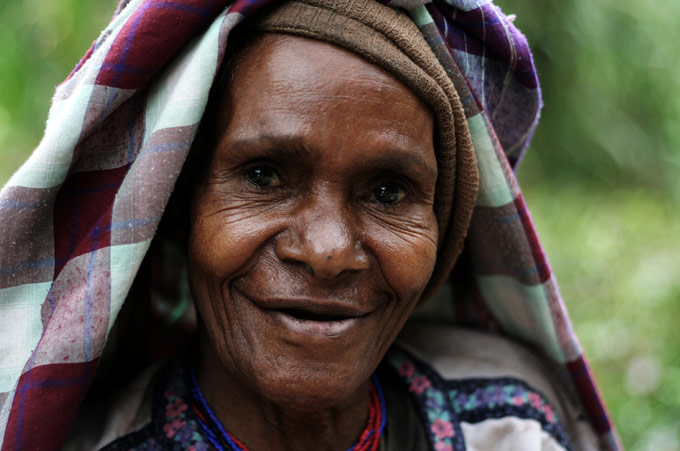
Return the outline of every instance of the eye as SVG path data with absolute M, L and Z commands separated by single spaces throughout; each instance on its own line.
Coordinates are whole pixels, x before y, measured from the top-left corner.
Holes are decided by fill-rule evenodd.
M 280 181 L 277 172 L 272 168 L 265 165 L 260 165 L 247 169 L 245 176 L 249 182 L 260 188 L 280 186 Z
M 405 192 L 403 188 L 397 184 L 393 183 L 381 183 L 373 192 L 373 196 L 376 201 L 384 205 L 393 205 L 397 203 L 405 196 Z

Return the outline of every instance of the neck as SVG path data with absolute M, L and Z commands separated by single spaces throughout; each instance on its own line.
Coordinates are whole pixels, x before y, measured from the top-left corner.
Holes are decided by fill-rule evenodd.
M 234 375 L 223 365 L 212 347 L 202 342 L 200 355 L 196 369 L 198 383 L 208 404 L 226 430 L 245 445 L 250 451 L 325 450 L 331 451 L 346 450 L 354 444 L 361 434 L 368 420 L 370 383 L 368 380 L 357 389 L 349 399 L 339 400 L 334 404 L 320 406 L 316 403 L 299 399 L 289 399 L 283 394 L 277 399 L 271 399 L 262 395 L 257 389 L 249 384 L 251 380 Z

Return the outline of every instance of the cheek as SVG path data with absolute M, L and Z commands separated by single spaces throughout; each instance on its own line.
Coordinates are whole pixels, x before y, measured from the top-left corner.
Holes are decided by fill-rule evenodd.
M 382 272 L 389 285 L 394 291 L 400 304 L 399 309 L 410 307 L 414 307 L 428 283 L 434 269 L 437 253 L 438 233 L 434 213 L 423 215 L 423 220 L 415 222 L 393 221 L 389 222 L 385 221 L 373 225 L 370 230 L 370 240 Z
M 239 233 L 239 229 L 245 228 L 238 225 L 226 226 L 217 221 L 209 220 L 199 220 L 192 225 L 189 241 L 189 254 L 190 264 L 194 273 L 200 272 L 207 278 L 216 278 L 221 279 L 236 271 L 246 263 L 254 248 L 254 240 Z M 239 239 L 235 239 L 238 235 Z
M 208 193 L 195 198 L 189 241 L 189 257 L 193 274 L 201 273 L 204 277 L 224 281 L 243 271 L 266 242 L 278 232 L 280 220 L 263 212 L 260 206 L 237 199 L 227 202 L 218 199 L 213 195 Z
M 238 349 L 247 349 L 243 341 L 243 334 L 239 327 L 229 327 L 235 314 L 227 289 L 231 280 L 246 272 L 269 241 L 277 232 L 279 225 L 277 218 L 258 209 L 256 204 L 232 197 L 228 202 L 219 193 L 201 192 L 193 200 L 191 226 L 188 245 L 189 277 L 193 296 L 207 335 L 220 356 L 226 360 L 222 363 L 228 365 Z

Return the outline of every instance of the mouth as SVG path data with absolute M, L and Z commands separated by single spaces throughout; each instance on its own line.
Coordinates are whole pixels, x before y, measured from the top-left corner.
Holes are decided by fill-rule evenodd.
M 259 297 L 254 299 L 241 291 L 241 294 L 270 319 L 273 325 L 284 329 L 291 333 L 324 338 L 338 337 L 352 331 L 365 317 L 369 316 L 372 310 L 364 307 L 359 307 L 348 301 L 338 301 L 329 299 L 307 298 L 296 298 L 288 299 Z
M 295 309 L 284 309 L 282 310 L 264 310 L 265 314 L 271 319 L 274 326 L 284 329 L 288 333 L 308 337 L 314 337 L 322 339 L 339 338 L 351 333 L 360 323 L 362 318 L 331 315 L 320 315 L 306 311 L 302 311 Z

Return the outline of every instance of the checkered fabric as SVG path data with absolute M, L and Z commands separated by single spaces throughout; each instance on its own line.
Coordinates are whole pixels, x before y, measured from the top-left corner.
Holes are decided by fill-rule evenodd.
M 107 28 L 54 96 L 44 138 L 32 155 L 0 193 L 0 449 L 60 449 L 92 378 L 112 326 L 145 255 L 192 142 L 231 29 L 249 15 L 275 0 L 144 0 L 123 0 Z M 479 164 L 480 190 L 463 260 L 471 311 L 487 311 L 500 331 L 536 345 L 567 374 L 606 450 L 620 447 L 578 343 L 513 172 L 536 126 L 541 100 L 536 74 L 526 39 L 490 0 L 394 0 L 382 2 L 407 10 L 450 75 L 462 99 Z

